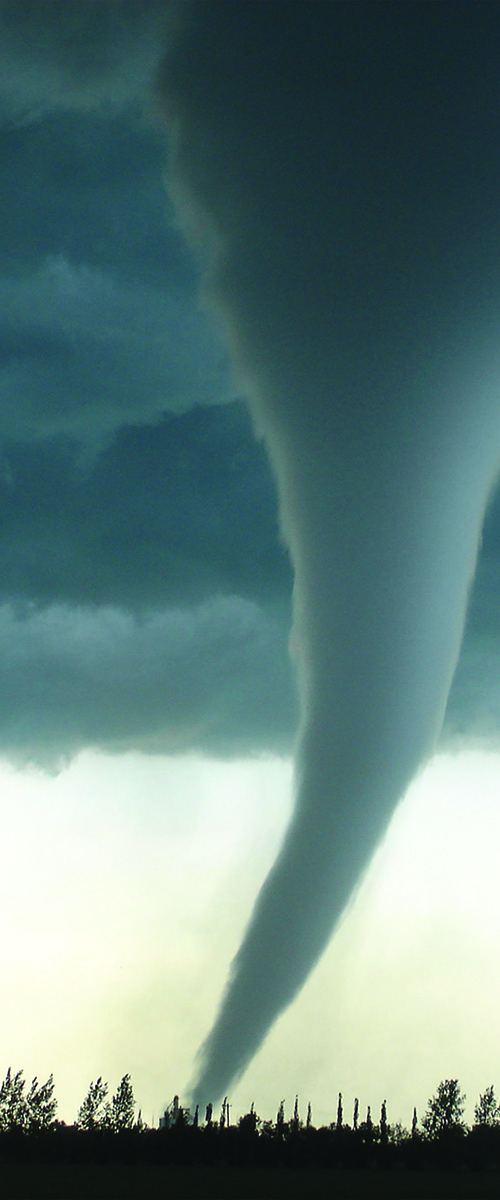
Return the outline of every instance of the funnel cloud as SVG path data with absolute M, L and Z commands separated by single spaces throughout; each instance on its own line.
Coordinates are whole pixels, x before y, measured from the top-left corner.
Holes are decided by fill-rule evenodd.
M 497 474 L 500 445 L 500 249 L 498 206 L 500 200 L 499 11 L 496 5 L 357 3 L 185 3 L 177 9 L 157 89 L 170 136 L 171 188 L 187 233 L 204 264 L 205 294 L 231 353 L 235 376 L 272 463 L 279 495 L 281 528 L 294 566 L 293 654 L 300 686 L 301 722 L 296 751 L 295 810 L 278 857 L 262 887 L 232 969 L 218 1015 L 199 1058 L 192 1092 L 197 1102 L 216 1098 L 243 1072 L 272 1025 L 300 990 L 338 923 L 406 787 L 432 750 L 440 731 L 461 643 L 484 514 Z

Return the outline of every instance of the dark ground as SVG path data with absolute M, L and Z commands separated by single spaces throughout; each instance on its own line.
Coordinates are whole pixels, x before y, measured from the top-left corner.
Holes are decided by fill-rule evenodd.
M 375 1196 L 387 1200 L 483 1200 L 500 1197 L 500 1174 L 496 1172 L 371 1171 L 315 1169 L 255 1168 L 183 1168 L 170 1166 L 133 1164 L 121 1167 L 113 1164 L 54 1165 L 11 1164 L 0 1167 L 0 1199 L 5 1200 L 70 1200 L 77 1198 L 88 1200 L 178 1200 L 301 1200 L 308 1196 L 315 1200 L 370 1200 Z

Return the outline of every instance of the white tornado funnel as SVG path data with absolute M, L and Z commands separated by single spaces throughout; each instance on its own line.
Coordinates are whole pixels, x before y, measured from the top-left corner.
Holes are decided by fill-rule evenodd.
M 278 858 L 263 885 L 232 969 L 217 1019 L 202 1051 L 194 1092 L 195 1101 L 216 1100 L 244 1070 L 274 1021 L 297 994 L 324 949 L 406 788 L 438 737 L 460 646 L 485 508 L 496 477 L 500 444 L 500 127 L 498 96 L 499 9 L 495 6 L 231 3 L 209 3 L 174 9 L 172 41 L 161 73 L 160 96 L 171 139 L 173 189 L 182 218 L 206 257 L 206 291 L 232 352 L 235 371 L 273 464 L 280 500 L 281 524 L 295 571 L 293 649 L 299 675 L 302 717 L 297 749 L 295 810 Z

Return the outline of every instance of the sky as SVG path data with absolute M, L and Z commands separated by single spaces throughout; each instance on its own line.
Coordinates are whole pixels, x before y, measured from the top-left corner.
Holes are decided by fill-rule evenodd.
M 298 1095 L 318 1122 L 334 1120 L 339 1089 L 348 1112 L 355 1096 L 408 1125 L 442 1078 L 459 1077 L 472 1105 L 481 1089 L 500 1080 L 494 1020 L 499 998 L 497 853 L 499 829 L 500 501 L 467 506 L 467 498 L 493 485 L 497 469 L 497 231 L 492 215 L 497 166 L 489 167 L 497 111 L 485 98 L 499 32 L 495 6 L 480 6 L 472 31 L 483 56 L 484 93 L 470 81 L 452 116 L 462 135 L 438 194 L 445 217 L 431 228 L 441 253 L 429 253 L 425 221 L 410 252 L 400 231 L 421 200 L 407 202 L 395 181 L 409 169 L 402 151 L 395 167 L 369 179 L 384 211 L 391 188 L 398 196 L 388 237 L 364 200 L 348 212 L 337 199 L 336 292 L 330 286 L 329 219 L 329 131 L 321 89 L 305 104 L 311 69 L 299 59 L 296 20 L 287 18 L 288 58 L 276 54 L 276 5 L 232 6 L 221 31 L 221 5 L 207 5 L 201 46 L 212 46 L 223 105 L 206 66 L 195 72 L 197 24 L 177 38 L 175 10 L 161 4 L 19 1 L 0 4 L 1 263 L 0 776 L 4 860 L 2 1028 L 6 1030 L 0 1064 L 44 1078 L 53 1070 L 62 1117 L 72 1120 L 90 1081 L 102 1074 L 113 1086 L 130 1070 L 145 1120 L 155 1121 L 175 1092 L 188 1095 L 197 1051 L 216 1021 L 230 963 L 242 944 L 256 897 L 277 856 L 313 746 L 325 784 L 321 753 L 304 716 L 336 710 L 329 677 L 349 676 L 352 660 L 329 661 L 335 621 L 347 646 L 351 601 L 330 603 L 338 579 L 350 588 L 349 563 L 370 561 L 373 581 L 361 576 L 369 621 L 380 563 L 390 563 L 389 518 L 376 489 L 380 433 L 396 422 L 409 443 L 429 419 L 424 478 L 417 476 L 416 504 L 390 484 L 391 515 L 402 507 L 402 546 L 421 506 L 439 539 L 400 637 L 410 644 L 426 596 L 439 616 L 436 660 L 451 628 L 442 674 L 453 676 L 465 599 L 447 583 L 460 575 L 463 543 L 469 571 L 482 536 L 463 640 L 436 757 L 410 782 L 435 745 L 427 727 L 390 776 L 390 805 L 363 844 L 366 807 L 355 812 L 355 835 L 367 874 L 334 938 L 327 918 L 304 976 L 230 1093 L 235 1113 L 254 1103 L 265 1117 Z M 384 381 L 410 399 L 375 401 L 360 444 L 340 405 L 315 436 L 291 386 L 314 383 L 316 412 L 327 413 L 332 361 L 343 386 L 353 368 L 362 399 Z M 372 301 L 396 245 L 406 274 L 427 245 L 427 263 L 407 301 L 396 272 L 388 275 L 397 297 L 396 382 L 373 346 L 396 311 Z M 394 674 L 390 692 L 436 722 L 437 699 L 408 687 L 428 661 L 416 642 L 403 682 Z M 339 5 L 344 63 L 358 63 L 352 5 Z M 334 178 L 340 197 L 375 160 L 358 154 Z M 479 216 L 475 189 L 468 190 L 472 143 L 484 173 Z M 270 98 L 251 72 L 266 47 L 262 77 L 286 81 Z M 431 411 L 459 430 L 449 455 Z M 291 125 L 296 135 L 273 160 L 268 142 Z M 337 492 L 330 479 L 333 435 L 342 444 Z M 374 517 L 359 551 L 353 538 L 371 501 Z M 360 272 L 370 237 L 383 252 L 372 255 L 368 288 Z M 317 482 L 329 501 L 317 541 Z M 436 303 L 420 325 L 416 316 L 427 287 Z M 166 140 L 180 111 L 185 144 Z M 293 431 L 286 433 L 284 394 L 292 393 Z M 219 263 L 218 237 L 240 254 Z M 382 484 L 400 447 L 389 439 Z M 458 160 L 465 180 L 449 208 Z M 380 47 L 377 19 L 368 19 L 372 46 Z M 430 573 L 443 555 L 445 587 Z M 432 155 L 419 168 L 428 193 Z M 373 6 L 390 26 L 394 5 Z M 342 248 L 347 235 L 361 248 L 352 258 Z M 415 463 L 403 454 L 397 485 Z M 308 156 L 312 130 L 318 137 L 319 157 Z M 468 389 L 480 392 L 467 420 Z M 298 87 L 288 103 L 290 63 Z M 415 402 L 423 425 L 408 424 Z M 454 4 L 462 25 L 470 8 Z M 314 238 L 303 213 L 316 215 Z M 275 116 L 261 123 L 264 100 Z M 382 96 L 384 73 L 370 86 Z M 282 6 L 317 14 L 315 6 Z

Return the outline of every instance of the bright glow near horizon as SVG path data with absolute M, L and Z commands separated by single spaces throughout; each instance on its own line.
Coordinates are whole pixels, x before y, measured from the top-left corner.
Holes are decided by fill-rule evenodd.
M 130 754 L 113 758 L 86 752 L 55 779 L 2 765 L 0 779 L 3 861 L 0 879 L 3 976 L 0 1012 L 9 1052 L 0 1070 L 23 1068 L 27 1077 L 55 1074 L 60 1117 L 71 1121 L 91 1079 L 102 1073 L 112 1088 L 128 1070 L 146 1121 L 155 1120 L 173 1093 L 187 1087 L 194 1053 L 210 1026 L 227 971 L 261 881 L 274 858 L 290 807 L 292 764 L 275 760 L 220 763 L 198 758 L 159 759 Z M 441 1078 L 458 1076 L 469 1098 L 469 1117 L 478 1093 L 493 1081 L 500 1093 L 500 1056 L 496 1047 L 496 1018 L 500 1000 L 498 848 L 500 844 L 500 755 L 472 746 L 437 756 L 410 789 L 343 924 L 297 1001 L 281 1019 L 232 1096 L 234 1115 L 255 1102 L 260 1114 L 272 1117 L 282 1096 L 290 1110 L 297 1091 L 304 1106 L 310 1098 L 317 1124 L 334 1119 L 338 1091 L 343 1090 L 347 1120 L 355 1094 L 375 1112 L 387 1097 L 390 1119 L 410 1123 L 413 1103 L 420 1111 Z

